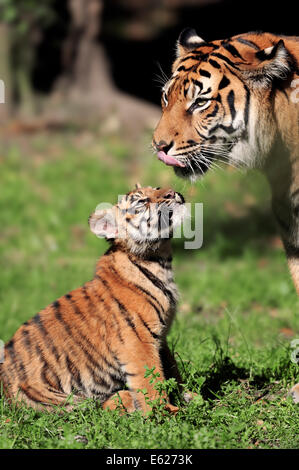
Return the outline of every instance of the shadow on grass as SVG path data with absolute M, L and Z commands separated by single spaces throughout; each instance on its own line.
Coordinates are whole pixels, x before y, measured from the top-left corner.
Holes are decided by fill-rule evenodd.
M 238 366 L 227 356 L 215 363 L 207 373 L 205 381 L 202 386 L 200 392 L 202 396 L 205 400 L 213 400 L 224 395 L 222 388 L 223 385 L 228 382 L 235 382 L 246 381 L 248 385 L 248 393 L 253 394 L 256 400 L 267 394 L 273 385 L 273 380 L 278 380 L 286 377 L 290 365 L 288 360 L 282 359 L 278 365 L 272 369 L 268 368 L 264 370 L 261 374 L 252 375 L 249 368 L 241 367 Z M 201 371 L 200 376 L 204 375 Z

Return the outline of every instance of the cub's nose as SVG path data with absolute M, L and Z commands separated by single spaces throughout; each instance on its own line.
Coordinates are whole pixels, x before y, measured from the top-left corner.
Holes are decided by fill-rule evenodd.
M 167 190 L 165 194 L 163 196 L 164 199 L 171 199 L 175 198 L 176 194 L 174 190 L 170 189 L 168 190 Z

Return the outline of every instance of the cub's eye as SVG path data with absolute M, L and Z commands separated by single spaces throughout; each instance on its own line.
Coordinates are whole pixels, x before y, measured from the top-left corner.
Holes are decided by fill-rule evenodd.
M 191 113 L 197 109 L 206 109 L 209 105 L 211 101 L 210 99 L 205 98 L 201 98 L 199 97 L 194 101 L 188 109 L 187 111 L 190 113 Z
M 146 205 L 149 200 L 147 199 L 149 198 L 144 198 L 133 202 L 131 206 L 128 210 L 129 213 L 133 214 L 142 210 Z

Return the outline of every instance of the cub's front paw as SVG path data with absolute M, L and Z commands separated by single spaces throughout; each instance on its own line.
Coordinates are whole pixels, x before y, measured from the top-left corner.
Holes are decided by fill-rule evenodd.
M 172 414 L 176 414 L 179 410 L 179 408 L 175 406 L 170 404 L 166 404 L 165 409 Z

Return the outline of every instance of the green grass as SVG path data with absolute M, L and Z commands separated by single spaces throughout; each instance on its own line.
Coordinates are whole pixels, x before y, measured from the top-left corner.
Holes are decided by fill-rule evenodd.
M 298 366 L 290 361 L 290 341 L 299 337 L 298 299 L 289 276 L 285 255 L 279 242 L 270 210 L 270 194 L 266 182 L 260 174 L 251 172 L 247 174 L 230 170 L 211 172 L 194 186 L 175 177 L 170 169 L 162 165 L 146 150 L 150 137 L 135 145 L 112 136 L 107 138 L 88 132 L 70 132 L 63 134 L 45 134 L 8 142 L 1 149 L 0 238 L 1 263 L 0 280 L 0 338 L 6 342 L 21 324 L 58 297 L 92 278 L 96 261 L 106 248 L 106 242 L 98 239 L 89 232 L 87 222 L 88 216 L 100 202 L 115 202 L 118 195 L 129 191 L 136 181 L 156 186 L 171 185 L 186 196 L 187 201 L 204 202 L 204 243 L 200 250 L 184 250 L 184 240 L 174 239 L 174 266 L 181 297 L 176 319 L 169 335 L 169 344 L 176 354 L 179 366 L 187 386 L 198 394 L 195 401 L 181 409 L 177 416 L 169 416 L 159 410 L 147 420 L 137 412 L 128 417 L 101 410 L 94 401 L 88 400 L 66 415 L 41 413 L 26 408 L 14 409 L 0 398 L 0 448 L 299 448 L 298 420 L 299 409 L 286 394 L 299 377 Z

